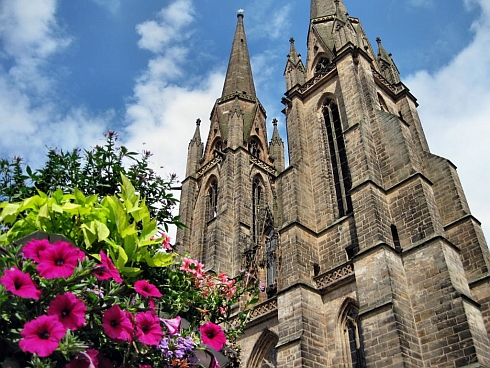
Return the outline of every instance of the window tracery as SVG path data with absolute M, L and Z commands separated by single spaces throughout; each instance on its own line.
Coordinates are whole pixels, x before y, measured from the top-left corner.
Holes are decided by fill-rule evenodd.
M 259 143 L 254 139 L 251 139 L 248 145 L 248 149 L 252 156 L 253 156 L 260 159 L 260 157 L 261 151 Z
M 208 204 L 207 219 L 208 221 L 215 218 L 217 216 L 218 194 L 219 192 L 217 179 L 213 178 L 209 186 L 208 191 Z
M 361 326 L 361 321 L 359 317 L 359 310 L 354 304 L 348 303 L 342 314 L 341 321 L 341 327 L 343 336 L 344 354 L 347 360 L 352 368 L 364 368 L 366 367 L 363 344 Z

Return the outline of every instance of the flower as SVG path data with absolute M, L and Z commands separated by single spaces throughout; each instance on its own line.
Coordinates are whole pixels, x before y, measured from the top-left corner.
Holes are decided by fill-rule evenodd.
M 79 261 L 83 260 L 84 256 L 83 252 L 76 248 L 71 244 L 66 242 L 57 242 L 39 253 L 39 264 L 37 268 L 38 273 L 43 277 L 47 279 L 60 278 L 67 278 L 71 276 L 78 265 Z
M 100 252 L 101 262 L 101 266 L 96 268 L 93 272 L 97 279 L 102 280 L 106 280 L 112 277 L 117 283 L 122 283 L 123 281 L 118 271 L 109 257 L 102 251 Z
M 143 296 L 150 297 L 156 297 L 158 298 L 162 296 L 162 295 L 159 291 L 155 285 L 149 283 L 145 280 L 138 280 L 134 285 L 136 292 Z
M 35 284 L 32 280 L 30 275 L 23 272 L 14 266 L 12 270 L 6 270 L 3 276 L 1 277 L 0 282 L 5 286 L 6 290 L 14 294 L 23 298 L 29 298 L 33 299 L 38 300 L 42 293 L 42 291 L 37 289 Z
M 203 278 L 203 274 L 204 272 L 203 267 L 205 266 L 198 261 L 184 257 L 182 263 L 181 267 L 179 269 L 192 274 L 198 277 L 199 278 Z
M 148 345 L 158 345 L 163 337 L 163 334 L 159 319 L 152 311 L 149 311 L 136 314 L 136 335 L 138 340 Z
M 103 328 L 106 335 L 117 342 L 128 341 L 132 341 L 133 335 L 133 324 L 131 319 L 130 314 L 122 310 L 119 305 L 115 305 L 110 308 L 103 314 L 102 323 Z
M 23 329 L 21 332 L 22 339 L 19 341 L 19 345 L 22 351 L 27 352 L 35 353 L 41 357 L 46 357 L 50 355 L 58 348 L 60 340 L 65 336 L 66 331 L 62 324 L 58 320 L 56 316 L 51 316 L 43 315 L 25 324 Z
M 94 349 L 89 349 L 85 352 L 81 352 L 71 361 L 63 368 L 94 368 L 99 366 L 98 358 L 99 352 Z
M 22 250 L 26 258 L 30 258 L 34 260 L 35 262 L 39 263 L 40 257 L 40 252 L 43 251 L 52 245 L 50 244 L 48 239 L 44 239 L 38 240 L 39 239 L 34 239 L 25 244 L 25 245 Z
M 77 298 L 74 294 L 67 292 L 69 293 L 57 295 L 54 300 L 51 301 L 47 311 L 48 315 L 56 316 L 66 329 L 76 330 L 85 324 L 85 317 L 86 307 L 81 300 Z
M 226 342 L 226 337 L 220 326 L 217 325 L 209 321 L 200 327 L 201 336 L 203 343 L 208 345 L 212 347 L 212 348 L 216 350 L 220 350 Z
M 181 317 L 179 316 L 175 317 L 177 318 L 169 319 L 161 319 L 167 329 L 168 334 L 172 336 L 173 335 L 177 334 L 179 332 L 181 323 Z

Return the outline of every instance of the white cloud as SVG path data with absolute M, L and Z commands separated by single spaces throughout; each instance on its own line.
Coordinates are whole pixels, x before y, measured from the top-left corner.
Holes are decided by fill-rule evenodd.
M 71 38 L 62 31 L 56 20 L 57 1 L 53 0 L 40 0 L 33 2 L 29 0 L 0 1 L 0 41 L 3 47 L 2 57 L 10 61 L 10 69 L 0 69 L 0 157 L 22 156 L 32 167 L 38 167 L 44 162 L 46 146 L 70 149 L 74 147 L 92 145 L 101 137 L 107 123 L 113 116 L 112 111 L 99 116 L 92 116 L 84 107 L 73 108 L 66 113 L 60 113 L 59 108 L 60 96 L 56 96 L 57 81 L 48 70 L 51 58 L 57 53 L 61 52 L 70 44 Z
M 92 0 L 94 3 L 104 8 L 110 12 L 110 13 L 115 14 L 119 9 L 121 4 L 121 0 Z
M 428 139 L 431 151 L 449 159 L 458 166 L 458 171 L 473 214 L 482 222 L 488 240 L 490 240 L 490 198 L 487 187 L 490 182 L 490 125 L 487 120 L 490 115 L 490 86 L 487 82 L 490 78 L 490 53 L 488 47 L 490 43 L 490 4 L 483 0 L 469 0 L 466 4 L 478 4 L 481 8 L 480 18 L 472 25 L 476 35 L 472 42 L 463 50 L 446 66 L 432 74 L 426 71 L 421 71 L 407 78 L 405 82 L 420 102 L 419 111 Z
M 193 10 L 191 0 L 178 0 L 168 6 L 160 11 L 157 16 L 158 20 L 150 20 L 142 23 L 136 26 L 136 31 L 141 37 L 138 43 L 138 47 L 149 50 L 155 53 L 160 53 L 165 51 L 165 47 L 170 41 L 174 42 L 179 39 L 189 36 L 184 33 L 184 28 L 193 21 Z

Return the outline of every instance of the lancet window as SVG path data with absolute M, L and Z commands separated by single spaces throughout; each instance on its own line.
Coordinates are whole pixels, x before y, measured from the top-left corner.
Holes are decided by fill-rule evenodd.
M 336 199 L 339 217 L 341 217 L 352 212 L 352 203 L 350 193 L 352 184 L 348 164 L 339 110 L 337 104 L 331 99 L 327 99 L 323 106 L 323 114 L 327 132 L 330 159 L 334 180 Z
M 359 317 L 359 310 L 355 305 L 349 304 L 345 309 L 341 320 L 343 337 L 344 339 L 344 353 L 349 360 L 352 368 L 362 368 L 366 367 L 364 353 L 362 337 L 361 324 Z
M 217 179 L 213 178 L 209 186 L 208 191 L 208 199 L 207 220 L 211 220 L 217 216 L 218 195 L 219 193 L 218 184 Z
M 260 224 L 261 222 L 261 214 L 263 203 L 263 189 L 262 182 L 258 176 L 254 178 L 252 185 L 252 236 L 254 244 L 258 244 L 260 240 L 261 234 Z
M 251 139 L 248 145 L 248 149 L 252 156 L 253 156 L 260 159 L 260 154 L 261 152 L 259 143 L 254 139 Z
M 276 257 L 277 239 L 277 235 L 273 229 L 269 228 L 265 237 L 265 255 L 266 277 L 266 286 L 267 295 L 270 297 L 277 292 L 277 264 Z

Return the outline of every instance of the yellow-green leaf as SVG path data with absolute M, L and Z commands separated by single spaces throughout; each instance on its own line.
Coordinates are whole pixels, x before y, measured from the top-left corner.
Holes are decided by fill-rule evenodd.
M 0 221 L 7 223 L 10 223 L 14 221 L 17 217 L 17 211 L 19 208 L 20 204 L 18 203 L 8 203 L 2 211 L 0 218 Z

